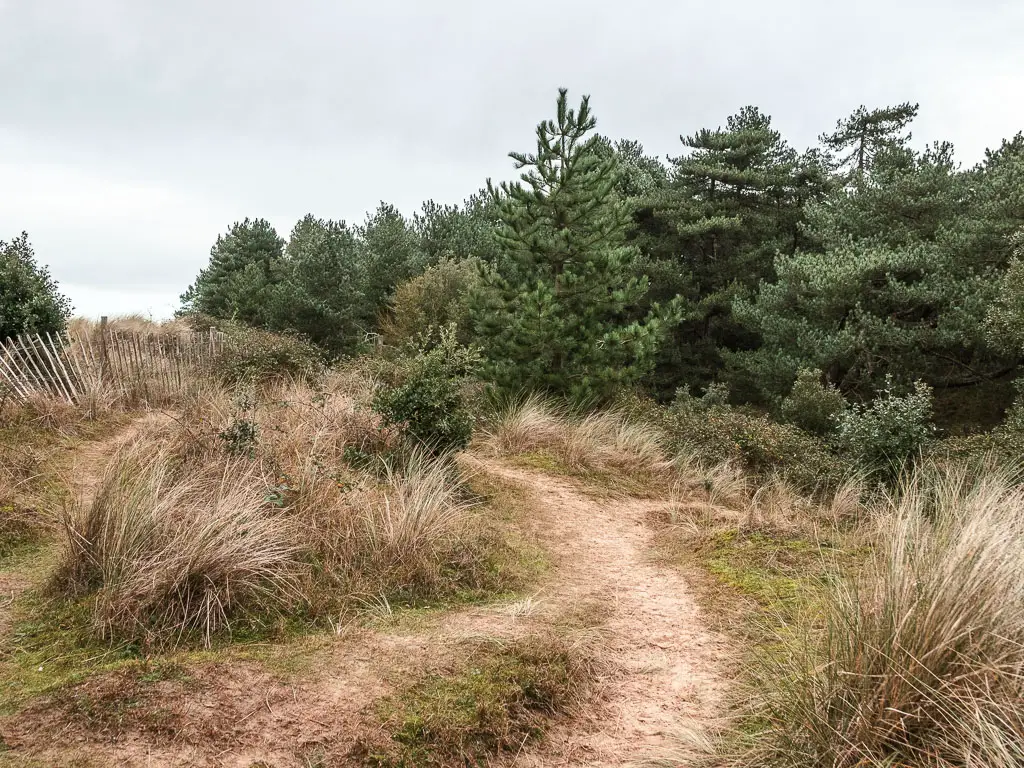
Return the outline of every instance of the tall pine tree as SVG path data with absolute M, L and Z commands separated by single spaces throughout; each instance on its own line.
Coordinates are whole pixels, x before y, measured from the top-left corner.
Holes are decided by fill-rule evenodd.
M 699 387 L 723 375 L 723 349 L 746 349 L 757 339 L 731 317 L 733 299 L 754 289 L 761 279 L 771 278 L 774 254 L 793 250 L 800 238 L 803 202 L 820 194 L 827 171 L 813 154 L 799 156 L 771 125 L 771 118 L 750 105 L 727 119 L 725 127 L 703 129 L 690 136 L 680 136 L 686 152 L 671 160 L 670 181 L 650 197 L 651 217 L 639 223 L 638 240 L 647 256 L 650 274 L 660 276 L 657 285 L 680 292 L 687 302 L 686 320 L 673 329 L 669 341 L 661 351 L 651 385 L 663 398 L 683 384 Z M 742 382 L 732 381 L 733 389 L 745 389 Z
M 265 325 L 274 287 L 282 278 L 284 241 L 269 222 L 263 219 L 246 220 L 234 223 L 226 235 L 219 235 L 211 250 L 209 265 L 200 271 L 194 284 L 190 285 L 181 298 L 183 312 L 198 312 L 218 318 L 231 318 L 254 325 Z
M 474 297 L 473 322 L 487 357 L 487 374 L 505 389 L 542 390 L 586 400 L 599 400 L 613 394 L 617 387 L 635 380 L 650 366 L 664 324 L 658 309 L 641 321 L 629 322 L 624 315 L 648 292 L 647 280 L 635 274 L 636 249 L 625 242 L 631 218 L 630 206 L 614 191 L 620 174 L 616 158 L 597 150 L 591 133 L 597 125 L 585 96 L 577 112 L 567 106 L 567 90 L 559 89 L 556 120 L 545 120 L 538 126 L 536 154 L 510 153 L 518 169 L 528 169 L 517 183 L 488 186 L 499 207 L 499 223 L 495 235 L 502 252 L 495 266 L 484 271 L 482 285 Z
M 841 155 L 838 159 L 838 167 L 847 169 L 849 178 L 855 181 L 862 181 L 872 170 L 876 156 L 882 151 L 905 146 L 910 136 L 902 133 L 917 115 L 919 105 L 907 102 L 897 105 L 871 110 L 862 105 L 848 117 L 837 122 L 836 129 L 832 134 L 824 134 L 819 138 L 830 151 Z

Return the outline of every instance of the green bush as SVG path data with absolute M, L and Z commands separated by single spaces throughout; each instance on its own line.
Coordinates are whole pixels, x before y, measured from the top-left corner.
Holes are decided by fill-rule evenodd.
M 896 475 L 905 463 L 925 448 L 933 436 L 931 388 L 923 382 L 916 382 L 913 392 L 900 397 L 893 389 L 892 383 L 889 379 L 881 396 L 866 404 L 855 404 L 839 417 L 834 442 L 836 449 L 866 470 Z
M 617 407 L 634 418 L 656 424 L 666 433 L 672 451 L 691 454 L 708 466 L 731 460 L 748 471 L 761 476 L 778 475 L 806 492 L 837 486 L 849 473 L 849 465 L 829 450 L 829 446 L 822 440 L 790 424 L 781 424 L 763 414 L 719 404 L 719 396 L 695 398 L 684 388 L 677 392 L 676 401 L 668 409 L 638 394 L 624 394 L 616 403 Z
M 467 403 L 465 388 L 481 364 L 478 350 L 460 345 L 456 337 L 456 326 L 450 325 L 435 332 L 431 328 L 409 345 L 405 355 L 395 363 L 393 382 L 377 393 L 371 406 L 382 418 L 385 426 L 399 426 L 407 435 L 437 454 L 464 448 L 470 441 L 475 419 Z
M 469 294 L 480 282 L 480 261 L 474 257 L 459 261 L 443 258 L 436 264 L 429 267 L 421 274 L 397 286 L 389 304 L 389 310 L 382 323 L 382 334 L 389 344 L 406 344 L 431 325 L 440 327 L 454 324 L 457 328 L 459 341 L 466 344 L 470 335 L 469 320 Z
M 1016 469 L 1020 468 L 1024 462 L 1024 378 L 1013 382 L 1017 395 L 1011 407 L 1007 410 L 1003 422 L 989 432 L 978 434 L 948 438 L 931 446 L 930 456 L 939 460 L 946 459 L 965 461 L 981 467 L 994 462 Z
M 781 415 L 786 421 L 795 425 L 808 432 L 819 435 L 828 435 L 836 429 L 838 416 L 846 409 L 847 404 L 841 392 L 831 383 L 822 384 L 820 371 L 804 368 L 799 371 L 791 392 L 782 402 Z
M 261 382 L 292 377 L 317 382 L 324 372 L 324 361 L 318 349 L 302 339 L 291 335 L 275 333 L 234 323 L 220 323 L 217 327 L 227 335 L 223 352 L 214 363 L 214 373 L 229 383 L 246 382 Z
M 23 333 L 61 332 L 66 326 L 72 308 L 69 300 L 61 294 L 47 267 L 38 264 L 26 232 L 8 242 L 0 240 L 0 342 L 5 341 L 8 337 Z

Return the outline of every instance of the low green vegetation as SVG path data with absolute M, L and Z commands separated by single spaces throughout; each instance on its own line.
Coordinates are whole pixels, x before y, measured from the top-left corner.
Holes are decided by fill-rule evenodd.
M 529 742 L 540 738 L 552 723 L 574 711 L 585 698 L 593 675 L 585 658 L 556 639 L 534 637 L 502 643 L 486 644 L 474 648 L 452 669 L 427 675 L 406 690 L 377 704 L 388 742 L 366 745 L 366 763 L 381 766 L 411 766 L 424 765 L 459 766 L 476 764 L 503 753 L 516 754 Z

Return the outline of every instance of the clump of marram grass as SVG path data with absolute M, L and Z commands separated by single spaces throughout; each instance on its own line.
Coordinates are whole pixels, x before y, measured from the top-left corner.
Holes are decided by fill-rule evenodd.
M 663 436 L 656 427 L 632 419 L 623 413 L 612 411 L 602 411 L 587 415 L 577 422 L 569 425 L 564 442 L 560 447 L 562 458 L 571 468 L 580 469 L 591 467 L 614 467 L 622 469 L 651 469 L 661 465 L 667 466 Z
M 413 559 L 425 555 L 464 528 L 469 505 L 459 494 L 460 482 L 453 464 L 444 460 L 433 460 L 423 451 L 415 451 L 407 458 L 400 472 L 390 465 L 386 467 L 386 492 L 381 503 L 373 506 L 364 517 L 368 542 L 381 558 L 400 560 Z
M 500 523 L 473 513 L 455 464 L 400 444 L 360 402 L 335 389 L 312 389 L 306 382 L 283 380 L 268 386 L 197 390 L 185 402 L 182 414 L 152 417 L 139 438 L 113 457 L 92 501 L 70 508 L 64 516 L 65 552 L 54 583 L 72 597 L 89 596 L 94 627 L 103 637 L 171 644 L 188 637 L 210 642 L 214 633 L 235 624 L 235 618 L 264 623 L 285 608 L 297 608 L 305 618 L 335 617 L 369 594 L 400 604 L 464 599 L 517 586 L 516 555 L 499 531 Z
M 502 407 L 492 419 L 482 438 L 482 447 L 498 455 L 517 455 L 546 450 L 572 471 L 595 469 L 615 469 L 641 471 L 668 467 L 663 435 L 657 427 L 616 410 L 598 411 L 579 418 L 573 416 L 568 409 L 538 395 L 533 394 Z
M 786 629 L 777 646 L 759 656 L 751 671 L 752 723 L 760 726 L 739 765 L 755 766 L 832 766 L 838 768 L 871 765 L 919 767 L 988 766 L 1007 768 L 1024 764 L 1024 541 L 1024 489 L 1007 475 L 970 476 L 966 471 L 922 469 L 911 472 L 883 506 L 872 559 L 863 571 L 833 584 L 825 591 L 820 616 Z
M 526 453 L 559 444 L 564 438 L 568 417 L 566 411 L 551 401 L 536 394 L 531 394 L 522 398 L 511 400 L 498 409 L 483 432 L 482 443 L 489 450 L 499 455 L 512 455 Z
M 309 591 L 317 595 L 317 612 L 336 609 L 349 597 L 369 595 L 403 603 L 445 598 L 457 593 L 509 588 L 515 581 L 514 568 L 503 562 L 508 547 L 480 515 L 472 513 L 472 503 L 463 490 L 463 478 L 453 463 L 415 450 L 400 462 L 379 460 L 379 474 L 357 473 L 342 483 L 324 473 L 323 468 L 308 464 L 299 476 L 286 511 L 298 521 L 304 545 L 319 565 L 316 576 L 322 582 Z
M 183 474 L 174 459 L 145 439 L 125 446 L 110 463 L 91 502 L 68 509 L 63 519 L 67 542 L 55 582 L 65 593 L 94 595 L 91 619 L 102 637 L 143 640 L 159 644 L 173 644 L 185 636 L 200 636 L 208 646 L 215 632 L 229 627 L 232 617 L 243 614 L 266 614 L 289 603 L 295 596 L 298 568 L 296 540 L 290 521 L 267 507 L 265 485 L 252 464 L 229 460 L 195 473 Z

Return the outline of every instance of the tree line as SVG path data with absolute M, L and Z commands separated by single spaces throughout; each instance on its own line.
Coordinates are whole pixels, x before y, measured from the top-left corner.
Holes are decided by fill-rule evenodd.
M 302 335 L 333 357 L 359 354 L 380 337 L 397 345 L 431 325 L 455 325 L 460 342 L 480 348 L 486 377 L 506 390 L 535 389 L 596 403 L 635 386 L 664 401 L 683 388 L 727 387 L 734 402 L 777 403 L 806 369 L 855 400 L 920 380 L 934 388 L 965 388 L 1017 373 L 1024 330 L 1024 268 L 1018 259 L 1024 218 L 1024 133 L 1004 141 L 971 167 L 958 164 L 950 142 L 915 147 L 910 130 L 919 105 L 908 103 L 877 109 L 858 108 L 808 149 L 794 149 L 758 108 L 746 106 L 720 126 L 682 135 L 679 156 L 663 159 L 646 154 L 640 143 L 601 136 L 587 96 L 574 109 L 561 89 L 553 117 L 538 124 L 534 150 L 510 153 L 521 178 L 481 189 L 459 206 L 427 201 L 411 218 L 384 202 L 359 225 L 305 215 L 285 239 L 264 219 L 245 219 L 217 238 L 206 266 L 183 295 L 181 310 Z

